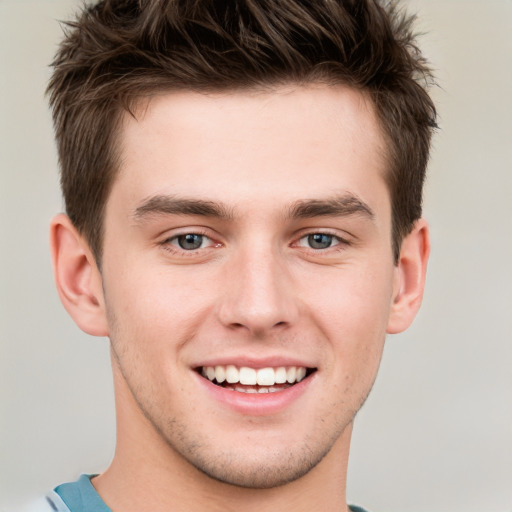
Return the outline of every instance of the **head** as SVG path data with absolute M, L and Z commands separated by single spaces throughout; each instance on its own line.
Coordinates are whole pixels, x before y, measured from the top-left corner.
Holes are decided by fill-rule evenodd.
M 126 112 L 133 112 L 137 104 L 162 91 L 185 91 L 212 92 L 271 89 L 286 84 L 318 83 L 349 86 L 362 92 L 373 105 L 386 143 L 386 179 L 392 203 L 392 243 L 396 261 L 402 239 L 421 215 L 422 193 L 432 131 L 435 125 L 435 109 L 425 89 L 432 78 L 411 31 L 412 19 L 399 12 L 392 4 L 371 0 L 315 2 L 284 0 L 264 2 L 240 1 L 218 4 L 212 1 L 179 2 L 147 0 L 105 0 L 86 9 L 76 21 L 69 23 L 65 38 L 54 62 L 54 73 L 48 89 L 53 110 L 61 169 L 61 181 L 67 214 L 87 240 L 99 265 L 101 261 L 104 209 L 122 160 L 119 141 L 121 121 Z
M 434 114 L 433 106 L 418 79 L 427 72 L 414 46 L 407 19 L 375 2 L 177 2 L 106 1 L 88 9 L 69 31 L 59 53 L 50 90 L 55 113 L 67 214 L 53 222 L 52 241 L 58 288 L 64 304 L 83 331 L 110 336 L 118 410 L 118 447 L 140 466 L 179 469 L 241 487 L 273 488 L 315 473 L 319 482 L 347 457 L 351 422 L 368 394 L 377 373 L 386 332 L 398 332 L 408 327 L 420 305 L 428 253 L 428 230 L 421 218 L 421 193 Z

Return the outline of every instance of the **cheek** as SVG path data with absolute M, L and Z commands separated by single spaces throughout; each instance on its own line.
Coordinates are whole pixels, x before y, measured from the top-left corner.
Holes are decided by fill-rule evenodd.
M 133 270 L 122 275 L 111 274 L 111 279 L 105 282 L 105 293 L 110 322 L 116 326 L 118 342 L 125 338 L 138 340 L 149 351 L 149 344 L 154 348 L 180 342 L 190 336 L 202 321 L 211 301 L 211 296 L 204 284 L 207 280 L 174 271 L 168 268 L 157 272 L 139 272 Z
M 338 269 L 333 277 L 323 283 L 317 282 L 320 286 L 311 287 L 304 296 L 309 297 L 310 311 L 315 322 L 331 345 L 333 357 L 325 363 L 330 370 L 343 376 L 346 387 L 351 387 L 356 382 L 363 387 L 371 386 L 375 377 L 382 353 L 390 310 L 392 291 L 392 273 L 387 268 L 376 271 L 368 267 L 358 270 Z
M 302 294 L 311 305 L 310 309 L 314 310 L 317 316 L 322 319 L 322 324 L 332 326 L 339 334 L 347 333 L 351 331 L 366 332 L 370 335 L 385 332 L 390 309 L 393 289 L 393 271 L 387 268 L 375 269 L 368 265 L 359 267 L 333 269 L 323 277 L 318 276 L 313 280 L 314 286 L 309 286 L 304 289 Z

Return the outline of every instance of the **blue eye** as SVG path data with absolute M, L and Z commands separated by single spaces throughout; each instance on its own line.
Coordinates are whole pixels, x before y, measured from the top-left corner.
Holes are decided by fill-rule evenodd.
M 315 233 L 307 236 L 307 242 L 309 246 L 314 249 L 326 249 L 332 246 L 335 240 L 335 236 L 323 233 Z
M 201 248 L 206 237 L 203 235 L 191 233 L 186 234 L 178 236 L 174 239 L 182 250 L 195 250 Z
M 312 233 L 304 236 L 299 240 L 298 245 L 307 248 L 317 250 L 325 250 L 333 247 L 339 245 L 340 240 L 337 236 L 326 233 L 320 233 Z

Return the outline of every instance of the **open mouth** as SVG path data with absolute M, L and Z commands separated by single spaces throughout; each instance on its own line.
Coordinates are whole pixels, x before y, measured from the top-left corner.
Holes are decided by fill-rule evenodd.
M 207 366 L 197 368 L 198 373 L 214 384 L 224 388 L 239 392 L 248 393 L 272 393 L 282 391 L 290 387 L 295 385 L 308 377 L 317 369 L 297 366 L 279 367 L 269 367 L 256 369 L 248 367 L 237 367 L 233 365 L 218 365 L 216 366 Z

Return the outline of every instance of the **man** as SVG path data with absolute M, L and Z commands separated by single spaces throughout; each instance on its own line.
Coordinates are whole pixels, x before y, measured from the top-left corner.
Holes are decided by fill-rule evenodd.
M 431 77 L 411 34 L 409 19 L 375 1 L 204 1 L 106 0 L 86 9 L 70 27 L 54 63 L 55 70 L 49 88 L 56 129 L 67 214 L 58 215 L 51 224 L 52 255 L 58 292 L 66 309 L 84 332 L 110 338 L 117 414 L 117 448 L 112 463 L 102 474 L 59 486 L 46 499 L 53 510 L 180 511 L 226 510 L 347 511 L 345 483 L 352 424 L 376 377 L 386 333 L 401 332 L 410 325 L 420 305 L 429 250 L 428 226 L 421 216 L 421 195 L 436 110 L 423 86 Z

